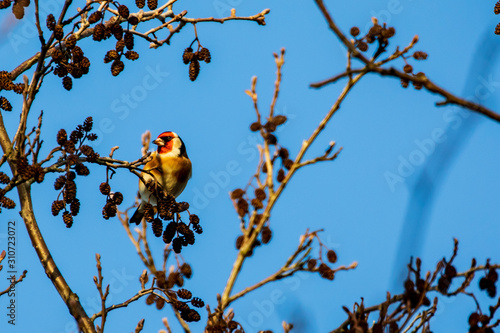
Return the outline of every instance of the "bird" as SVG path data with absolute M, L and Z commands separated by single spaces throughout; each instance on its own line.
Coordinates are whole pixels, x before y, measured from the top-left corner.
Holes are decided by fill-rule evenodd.
M 143 168 L 150 173 L 143 172 L 142 176 L 146 184 L 155 179 L 167 193 L 177 198 L 183 191 L 192 175 L 192 165 L 187 153 L 184 143 L 180 137 L 173 131 L 167 131 L 160 134 L 153 142 L 158 147 L 156 151 L 152 153 L 152 159 Z M 157 206 L 157 198 L 147 187 L 141 179 L 139 179 L 139 188 L 140 202 L 138 207 L 130 219 L 130 223 L 134 223 L 139 224 L 144 216 L 144 207 L 146 203 Z

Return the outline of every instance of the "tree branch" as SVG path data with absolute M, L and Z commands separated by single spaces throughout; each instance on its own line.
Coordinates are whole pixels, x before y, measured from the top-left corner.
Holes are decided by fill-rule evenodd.
M 156 28 L 151 29 L 145 33 L 137 32 L 135 28 L 128 31 L 150 42 L 152 47 L 157 47 L 165 44 L 169 44 L 173 35 L 178 32 L 188 23 L 194 24 L 204 22 L 208 22 L 223 23 L 227 21 L 235 20 L 244 21 L 254 21 L 265 26 L 265 17 L 270 11 L 268 8 L 257 14 L 246 17 L 232 15 L 228 17 L 220 18 L 186 18 L 187 11 L 185 10 L 176 15 L 171 12 L 167 13 L 163 13 L 164 9 L 170 6 L 178 0 L 171 0 L 160 7 L 154 10 L 146 12 L 140 11 L 136 13 L 131 13 L 130 15 L 136 16 L 140 22 L 145 22 L 153 19 L 158 18 L 164 21 L 165 17 L 170 16 L 174 17 L 168 22 L 163 24 Z M 46 48 L 45 52 L 39 52 L 34 55 L 22 63 L 9 73 L 13 82 L 18 76 L 29 69 L 40 60 L 40 57 L 50 57 L 52 52 L 59 47 L 52 44 L 53 38 L 53 34 L 46 44 Z M 171 29 L 167 38 L 160 40 L 149 37 L 149 34 L 164 28 L 175 22 L 179 22 L 176 28 Z M 94 28 L 89 26 L 88 22 L 82 20 L 80 30 L 74 34 L 77 40 L 89 37 L 93 34 Z M 117 11 L 108 8 L 107 10 L 115 15 L 108 20 L 106 24 L 114 24 L 115 22 L 122 23 L 127 21 L 120 17 Z M 77 15 L 69 20 L 63 21 L 60 17 L 59 23 L 69 24 Z M 71 0 L 67 0 L 62 12 L 65 14 L 67 9 L 66 4 L 71 2 Z M 85 8 L 78 13 L 85 12 Z
M 500 115 L 489 109 L 481 105 L 456 96 L 437 85 L 425 76 L 412 76 L 404 73 L 392 67 L 388 69 L 379 67 L 370 68 L 370 71 L 377 73 L 383 76 L 390 76 L 408 80 L 412 82 L 421 84 L 429 91 L 445 98 L 445 101 L 436 103 L 437 106 L 442 106 L 448 104 L 452 104 L 463 107 L 481 114 L 497 122 L 500 122 Z
M 121 303 L 115 304 L 105 308 L 105 311 L 102 311 L 93 315 L 90 319 L 93 323 L 97 318 L 102 317 L 104 312 L 109 313 L 110 311 L 125 307 L 126 307 L 130 304 L 138 300 L 144 296 L 153 293 L 157 288 L 152 287 L 148 289 L 146 289 L 140 290 L 140 291 L 129 299 Z M 161 295 L 155 294 L 156 296 L 161 297 Z
M 73 292 L 59 270 L 44 240 L 37 223 L 33 212 L 33 208 L 31 198 L 30 186 L 26 184 L 22 184 L 17 186 L 21 207 L 21 216 L 25 223 L 26 229 L 45 272 L 66 304 L 71 314 L 76 320 L 80 329 L 86 333 L 96 333 L 95 329 L 80 302 L 77 294 Z
M 292 265 L 292 263 L 301 253 L 305 251 L 305 257 L 310 253 L 311 249 L 311 245 L 313 238 L 308 238 L 306 244 L 303 242 L 307 239 L 303 237 L 299 245 L 293 254 L 289 258 L 286 262 L 278 271 L 266 278 L 255 284 L 251 286 L 246 288 L 230 297 L 228 301 L 230 303 L 256 289 L 262 286 L 271 282 L 276 281 L 285 277 L 284 273 L 287 273 L 286 276 L 290 276 L 297 272 L 301 270 L 303 262 L 300 260 Z
M 96 330 L 100 333 L 104 331 L 105 324 L 107 316 L 106 305 L 105 307 L 106 300 L 109 294 L 109 283 L 106 287 L 104 292 L 103 290 L 103 286 L 102 282 L 103 282 L 102 270 L 101 261 L 100 262 L 101 257 L 100 254 L 96 254 L 96 260 L 97 264 L 96 264 L 98 272 L 98 276 L 93 278 L 95 284 L 99 292 L 101 300 L 102 313 L 101 326 L 97 326 L 98 330 Z
M 363 77 L 365 73 L 360 73 L 347 83 L 337 100 L 311 135 L 308 140 L 304 141 L 300 150 L 293 164 L 275 192 L 272 191 L 272 179 L 273 169 L 269 152 L 269 146 L 266 139 L 264 147 L 267 170 L 267 180 L 266 185 L 269 189 L 269 199 L 257 222 L 255 213 L 250 219 L 249 224 L 243 245 L 240 248 L 224 290 L 222 294 L 220 306 L 222 310 L 226 309 L 231 302 L 231 293 L 237 278 L 242 268 L 244 262 L 248 254 L 252 249 L 257 238 L 265 224 L 269 220 L 271 212 L 276 202 L 294 174 L 299 168 L 305 154 L 311 145 L 326 126 L 338 109 L 352 87 Z M 256 106 L 256 99 L 255 86 L 256 78 L 252 82 L 252 91 L 247 92 L 252 98 Z M 283 50 L 281 57 L 285 56 Z M 264 136 L 262 128 L 260 133 Z
M 315 1 L 326 20 L 330 28 L 337 37 L 352 54 L 355 57 L 359 59 L 364 63 L 365 67 L 357 70 L 350 70 L 323 81 L 309 85 L 314 88 L 319 88 L 331 83 L 335 82 L 341 78 L 352 75 L 354 73 L 370 72 L 377 73 L 382 76 L 387 76 L 396 77 L 400 79 L 415 83 L 424 87 L 428 91 L 439 95 L 445 98 L 445 101 L 436 103 L 437 106 L 452 104 L 463 107 L 478 113 L 482 114 L 496 122 L 500 122 L 500 114 L 497 113 L 481 105 L 456 96 L 447 91 L 430 80 L 424 75 L 410 75 L 393 68 L 381 68 L 382 65 L 399 57 L 410 50 L 419 39 L 415 36 L 409 46 L 401 51 L 396 50 L 393 55 L 382 61 L 375 63 L 367 59 L 355 46 L 338 27 L 333 20 L 330 14 L 326 8 L 322 0 L 315 0 Z

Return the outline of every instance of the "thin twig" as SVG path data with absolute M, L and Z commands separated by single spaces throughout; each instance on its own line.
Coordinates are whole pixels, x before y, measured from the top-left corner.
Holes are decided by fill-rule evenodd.
M 128 215 L 127 211 L 136 206 L 134 206 L 127 209 L 127 210 L 123 212 L 119 211 L 117 212 L 117 216 L 120 221 L 122 224 L 130 240 L 136 249 L 137 252 L 141 260 L 150 271 L 155 272 L 157 272 L 156 271 L 152 265 L 148 260 L 143 253 L 140 245 L 141 237 L 139 234 L 137 241 L 135 238 L 132 233 L 130 229 Z
M 315 88 L 319 88 L 329 84 L 334 83 L 339 80 L 345 77 L 351 77 L 353 73 L 354 74 L 358 74 L 363 72 L 367 72 L 365 68 L 360 68 L 362 69 L 347 70 L 343 72 L 328 79 L 315 83 L 310 84 L 310 87 Z
M 253 285 L 248 287 L 241 291 L 231 296 L 228 301 L 230 303 L 256 289 L 271 282 L 276 281 L 283 278 L 285 272 L 290 273 L 286 276 L 290 276 L 297 272 L 301 270 L 303 261 L 299 260 L 292 266 L 292 262 L 299 256 L 299 254 L 305 251 L 307 256 L 311 250 L 310 246 L 312 242 L 312 239 L 308 239 L 308 241 L 305 245 L 303 240 L 295 251 L 288 259 L 284 265 L 277 271 L 273 274 Z
M 255 21 L 260 24 L 262 25 L 266 24 L 264 20 L 266 15 L 270 13 L 270 9 L 266 9 L 261 12 L 257 14 L 250 16 L 246 17 L 240 16 L 232 16 L 221 18 L 207 17 L 209 18 L 195 18 L 197 19 L 183 17 L 181 21 L 188 23 L 213 22 L 221 23 L 221 24 L 227 21 L 236 20 L 242 20 Z
M 106 308 L 105 311 L 102 311 L 93 315 L 90 319 L 92 322 L 96 319 L 103 316 L 103 313 L 108 313 L 111 311 L 121 308 L 126 307 L 130 304 L 138 300 L 144 296 L 148 295 L 155 292 L 154 291 L 158 288 L 153 288 L 145 289 L 141 290 L 138 292 L 133 296 L 124 302 L 112 305 Z M 161 295 L 155 294 L 156 296 L 161 297 Z
M 22 274 L 20 275 L 18 279 L 13 281 L 11 280 L 9 280 L 10 282 L 9 286 L 3 291 L 0 292 L 0 296 L 1 296 L 8 293 L 13 287 L 14 286 L 19 283 L 23 281 L 26 276 L 27 272 L 27 270 L 24 270 Z
M 275 53 L 273 54 L 275 59 L 277 69 L 276 76 L 275 87 L 272 100 L 270 107 L 269 118 L 272 118 L 274 114 L 274 110 L 275 106 L 279 93 L 282 74 L 281 73 L 281 69 L 284 63 L 284 56 L 285 50 L 283 47 L 281 50 L 281 56 L 279 56 Z
M 101 310 L 102 316 L 100 329 L 98 326 L 98 330 L 100 333 L 104 332 L 104 328 L 107 316 L 106 305 L 105 305 L 107 297 L 108 297 L 109 293 L 109 289 L 110 285 L 108 284 L 105 289 L 105 291 L 103 291 L 103 283 L 102 268 L 100 260 L 101 257 L 100 254 L 96 254 L 96 260 L 97 264 L 96 265 L 98 272 L 98 276 L 93 278 L 95 284 L 100 294 L 102 311 Z

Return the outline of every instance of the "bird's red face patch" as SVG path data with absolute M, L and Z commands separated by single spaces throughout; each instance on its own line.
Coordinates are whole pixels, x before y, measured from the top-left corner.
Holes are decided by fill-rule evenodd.
M 158 139 L 162 139 L 164 141 L 165 145 L 163 146 L 159 146 L 158 149 L 158 153 L 167 153 L 171 151 L 172 151 L 173 146 L 173 142 L 172 139 L 174 138 L 174 134 L 171 132 L 169 131 L 161 133 L 158 137 Z

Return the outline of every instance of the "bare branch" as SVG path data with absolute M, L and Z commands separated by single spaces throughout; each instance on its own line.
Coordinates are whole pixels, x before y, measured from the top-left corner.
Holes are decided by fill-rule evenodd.
M 316 83 L 311 84 L 311 87 L 319 88 L 331 83 L 335 82 L 341 78 L 348 76 L 354 73 L 365 73 L 370 72 L 377 73 L 382 76 L 389 76 L 398 78 L 418 85 L 423 87 L 430 92 L 440 95 L 446 100 L 436 103 L 437 106 L 452 104 L 463 107 L 476 112 L 482 114 L 491 119 L 500 122 L 500 114 L 497 113 L 479 104 L 464 99 L 454 95 L 433 82 L 424 75 L 411 75 L 400 71 L 392 67 L 388 68 L 380 67 L 384 64 L 400 57 L 411 49 L 418 40 L 418 36 L 414 37 L 411 43 L 406 48 L 401 51 L 396 50 L 393 54 L 386 59 L 376 63 L 367 59 L 355 46 L 338 27 L 333 20 L 330 14 L 326 8 L 322 0 L 314 0 L 328 23 L 330 28 L 344 45 L 353 55 L 364 63 L 365 67 L 360 69 L 346 71 L 329 79 Z
M 416 75 L 416 76 L 409 75 L 394 68 L 387 68 L 374 67 L 369 70 L 384 76 L 389 76 L 398 78 L 408 80 L 414 83 L 420 84 L 430 92 L 437 94 L 445 98 L 445 101 L 436 103 L 437 106 L 441 106 L 449 104 L 452 104 L 463 107 L 481 114 L 495 121 L 500 122 L 500 114 L 497 113 L 481 105 L 456 96 L 439 86 L 425 76 Z
M 106 287 L 104 292 L 103 290 L 103 286 L 102 281 L 103 283 L 102 268 L 100 258 L 101 258 L 99 254 L 96 254 L 96 260 L 97 264 L 96 265 L 98 272 L 98 277 L 94 276 L 93 280 L 100 294 L 102 311 L 101 310 L 102 316 L 100 329 L 98 325 L 98 333 L 102 333 L 104 331 L 105 321 L 106 323 L 107 313 L 105 304 L 108 294 L 109 296 L 109 283 Z
M 272 118 L 274 114 L 274 110 L 280 89 L 281 79 L 282 75 L 281 73 L 281 69 L 284 63 L 284 56 L 285 50 L 283 47 L 281 50 L 281 54 L 279 57 L 275 52 L 274 55 L 277 69 L 276 76 L 275 87 L 273 96 L 272 101 L 270 107 L 269 118 Z
M 47 275 L 55 287 L 68 308 L 71 314 L 76 320 L 81 330 L 87 333 L 95 333 L 95 329 L 82 306 L 78 297 L 70 288 L 54 261 L 41 233 L 35 218 L 29 189 L 27 184 L 17 185 L 19 197 L 21 204 L 21 216 L 23 219 L 30 238 L 33 244 L 36 244 L 34 248 Z
M 266 186 L 269 190 L 269 198 L 263 211 L 259 216 L 258 222 L 254 213 L 250 219 L 248 229 L 245 235 L 244 241 L 240 249 L 222 295 L 221 302 L 221 307 L 223 311 L 231 303 L 231 293 L 237 278 L 241 270 L 248 253 L 252 250 L 255 240 L 268 220 L 276 202 L 295 172 L 299 169 L 305 154 L 311 145 L 326 126 L 338 109 L 352 87 L 363 77 L 365 73 L 360 73 L 347 83 L 337 100 L 311 135 L 308 140 L 304 141 L 300 150 L 293 164 L 275 192 L 273 191 L 272 182 L 273 169 L 267 139 L 264 144 L 264 158 L 266 162 L 267 170 L 267 179 Z M 256 77 L 252 81 L 252 91 L 246 91 L 252 98 L 257 112 L 256 102 L 257 100 L 255 89 Z M 265 134 L 263 129 L 260 130 L 263 137 Z
M 187 11 L 185 10 L 176 15 L 170 10 L 164 13 L 165 10 L 178 0 L 171 0 L 154 10 L 146 12 L 142 11 L 130 14 L 139 19 L 139 23 L 148 21 L 157 18 L 163 21 L 161 25 L 144 33 L 139 32 L 135 28 L 128 30 L 132 33 L 150 42 L 152 47 L 157 47 L 166 44 L 170 44 L 170 41 L 174 34 L 178 32 L 188 23 L 193 24 L 207 22 L 223 23 L 227 21 L 237 20 L 240 21 L 254 21 L 265 26 L 265 17 L 271 10 L 266 9 L 257 14 L 245 17 L 243 16 L 232 16 L 221 18 L 186 18 Z M 58 48 L 53 42 L 54 38 L 53 33 L 42 51 L 37 53 L 22 63 L 9 73 L 14 81 L 19 75 L 28 70 L 35 64 L 40 62 L 40 57 L 45 58 L 51 56 L 52 52 Z M 89 37 L 93 34 L 94 28 L 90 26 L 88 22 L 82 18 L 80 22 L 80 29 L 74 35 L 77 40 Z M 58 21 L 59 24 L 68 25 L 78 16 L 82 16 L 90 9 L 89 4 L 68 20 L 62 21 L 67 9 L 66 4 L 70 4 L 72 0 L 67 0 Z M 154 35 L 155 32 L 164 28 L 169 27 L 176 22 L 178 22 L 177 27 L 170 29 L 169 36 L 162 40 L 159 40 L 155 37 L 153 38 L 148 35 Z M 108 7 L 106 10 L 115 15 L 109 19 L 106 25 L 111 25 L 116 23 L 114 22 L 122 23 L 126 21 L 125 19 L 120 17 L 117 11 Z M 173 17 L 168 22 L 164 22 L 165 18 L 169 16 Z
M 313 159 L 302 162 L 298 164 L 297 169 L 308 165 L 313 164 L 320 162 L 327 161 L 332 161 L 336 159 L 342 150 L 343 149 L 342 147 L 338 149 L 335 153 L 330 156 L 329 156 L 331 152 L 335 145 L 335 142 L 331 142 L 329 147 L 326 151 L 324 155 L 317 157 Z
M 229 298 L 228 303 L 230 303 L 256 289 L 271 282 L 276 281 L 285 277 L 286 276 L 290 276 L 299 271 L 302 270 L 303 261 L 299 260 L 292 265 L 293 261 L 303 252 L 305 252 L 306 257 L 311 250 L 312 238 L 306 238 L 309 240 L 304 244 L 305 237 L 303 237 L 299 245 L 293 254 L 289 257 L 287 261 L 278 271 L 257 283 L 235 294 Z
M 10 280 L 10 284 L 5 290 L 1 291 L 0 292 L 0 296 L 1 296 L 8 293 L 12 288 L 14 286 L 19 283 L 23 281 L 26 276 L 27 272 L 27 270 L 24 270 L 17 280 L 11 281 L 13 280 Z M 0 265 L 0 269 L 1 271 L 1 267 Z M 2 252 L 5 253 L 5 251 Z M 0 261 L 1 263 L 1 259 Z
M 125 230 L 128 236 L 135 248 L 140 258 L 146 267 L 154 274 L 156 273 L 156 269 L 153 262 L 149 261 L 143 253 L 140 243 L 143 238 L 142 234 L 138 230 L 138 237 L 136 240 L 130 229 L 129 221 L 128 216 L 128 210 L 136 206 L 128 208 L 125 212 L 117 211 L 117 215 Z
M 108 307 L 103 311 L 100 312 L 93 315 L 90 319 L 92 322 L 96 319 L 103 316 L 103 312 L 105 313 L 109 313 L 111 311 L 121 308 L 126 307 L 130 304 L 138 300 L 144 296 L 148 295 L 155 292 L 154 291 L 158 288 L 156 288 L 150 287 L 152 288 L 140 290 L 139 292 L 127 300 L 121 303 L 115 304 Z M 162 296 L 158 294 L 154 294 L 157 295 L 155 296 L 162 297 Z

